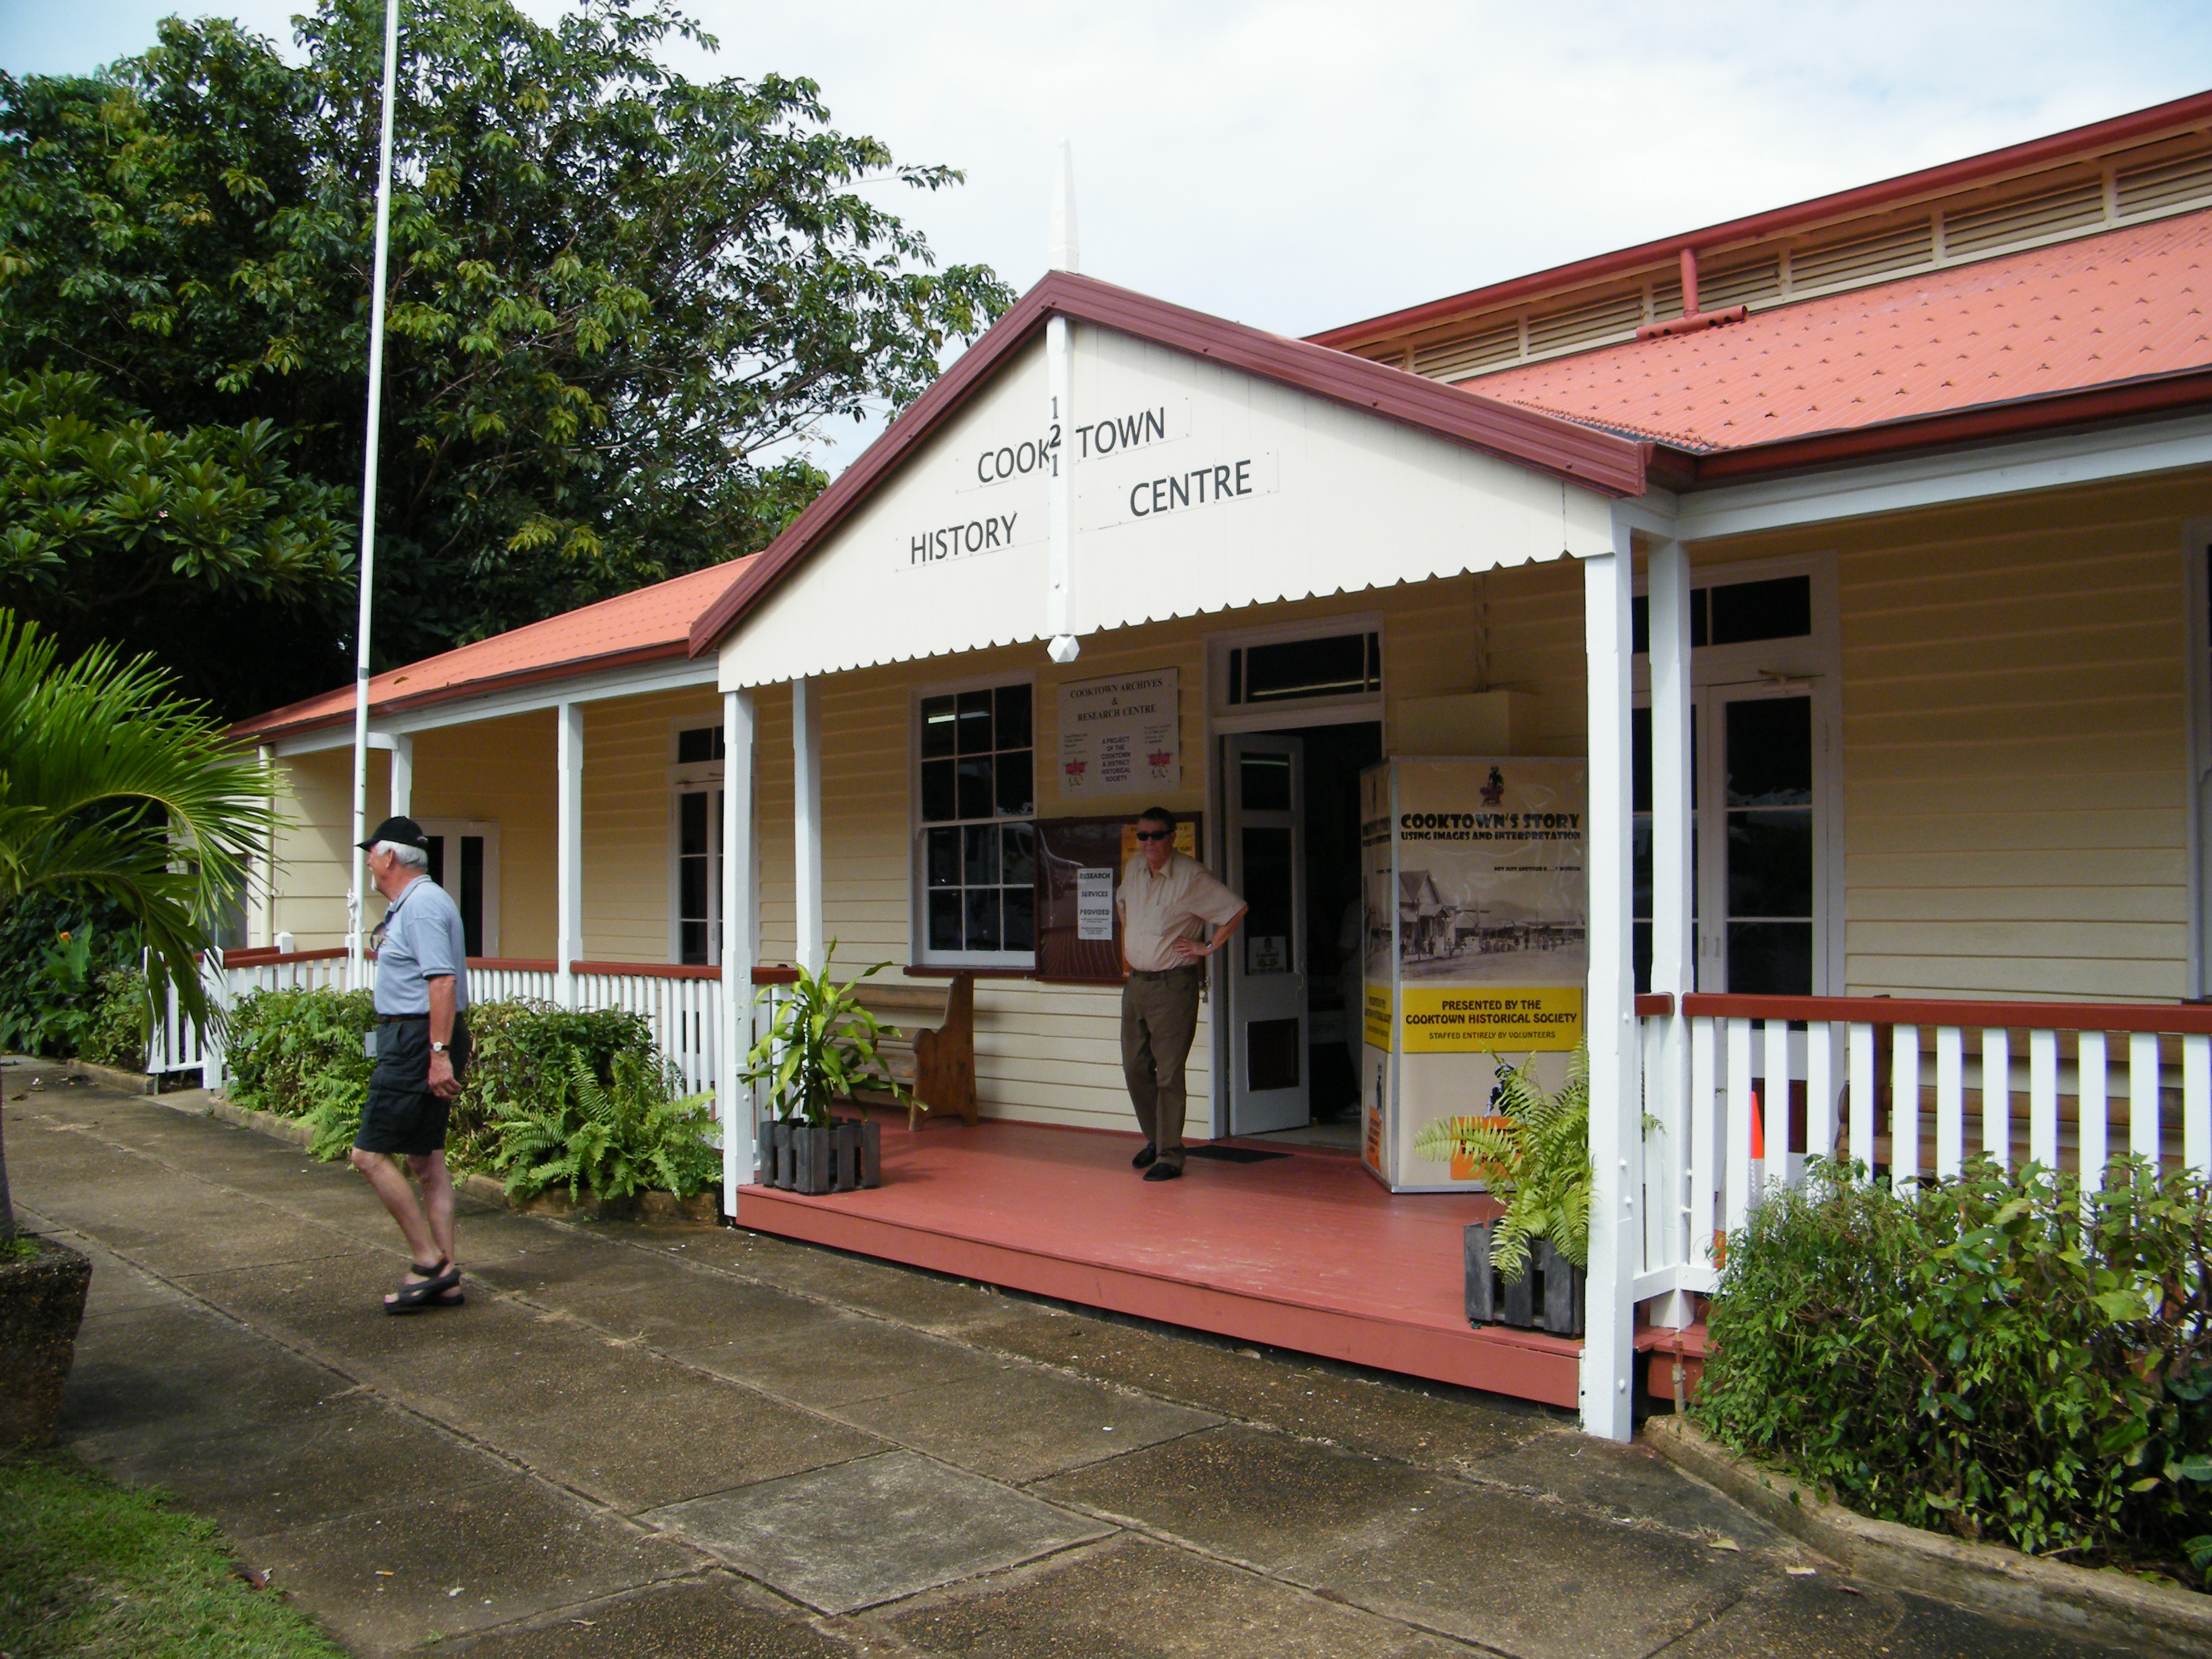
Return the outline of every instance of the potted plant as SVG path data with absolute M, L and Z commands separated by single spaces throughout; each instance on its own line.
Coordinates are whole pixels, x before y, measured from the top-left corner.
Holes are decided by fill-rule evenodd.
M 883 1028 L 858 1000 L 858 984 L 890 965 L 879 963 L 841 986 L 830 978 L 829 961 L 836 948 L 834 940 L 819 974 L 800 967 L 790 984 L 762 988 L 756 999 L 774 998 L 770 1027 L 749 1053 L 743 1080 L 768 1088 L 770 1115 L 763 1151 L 769 1183 L 809 1195 L 878 1186 L 880 1182 L 880 1126 L 871 1120 L 833 1120 L 832 1101 L 850 1097 L 856 1085 L 886 1086 L 897 1103 L 903 1094 L 878 1052 Z
M 1465 1234 L 1466 1308 L 1470 1324 L 1499 1323 L 1574 1336 L 1583 1334 L 1592 1174 L 1589 1148 L 1588 1051 L 1577 1048 L 1560 1089 L 1547 1092 L 1534 1075 L 1534 1056 L 1517 1068 L 1501 1068 L 1493 1102 L 1498 1115 L 1449 1117 L 1425 1126 L 1415 1137 L 1416 1153 L 1481 1176 L 1506 1211 L 1497 1221 L 1470 1224 Z

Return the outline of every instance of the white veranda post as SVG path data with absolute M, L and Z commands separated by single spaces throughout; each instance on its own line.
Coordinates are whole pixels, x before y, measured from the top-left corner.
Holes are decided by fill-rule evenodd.
M 794 769 L 794 824 L 796 945 L 799 965 L 811 972 L 821 972 L 825 956 L 822 835 L 820 681 L 802 678 L 792 683 L 792 714 Z
M 574 963 L 582 957 L 581 835 L 583 749 L 583 704 L 564 701 L 557 710 L 556 910 L 556 1000 L 563 1009 L 577 1006 Z
M 1680 1000 L 1695 988 L 1696 948 L 1692 902 L 1691 632 L 1689 568 L 1686 551 L 1678 541 L 1654 544 L 1648 553 L 1652 945 L 1650 989 L 1675 998 L 1673 1014 L 1657 1022 L 1657 1042 L 1647 1049 L 1646 1093 L 1654 1113 L 1666 1119 L 1652 1146 L 1656 1167 L 1646 1169 L 1645 1235 L 1654 1246 L 1648 1261 L 1690 1265 L 1703 1261 L 1688 1231 L 1686 1206 L 1690 1162 L 1710 1163 L 1711 1148 L 1692 1145 L 1686 1109 L 1692 1095 L 1690 1025 Z M 1680 1330 L 1693 1323 L 1693 1301 L 1687 1290 L 1675 1289 L 1662 1295 L 1651 1311 L 1654 1324 Z
M 750 690 L 733 690 L 723 694 L 724 767 L 721 821 L 721 1023 L 716 1091 L 722 1139 L 724 1211 L 735 1216 L 738 1186 L 752 1182 L 755 1176 L 755 1122 L 750 1091 L 739 1079 L 749 1043 L 751 976 L 757 952 L 753 872 L 754 701 Z
M 1584 560 L 1589 708 L 1589 802 L 1588 805 L 1589 974 L 1584 1024 L 1589 1048 L 1589 1141 L 1593 1170 L 1585 1330 L 1579 1389 L 1583 1426 L 1589 1432 L 1620 1442 L 1632 1437 L 1632 1280 L 1641 1264 L 1636 1191 L 1640 1174 L 1640 1097 L 1633 1006 L 1631 823 L 1632 798 L 1630 591 L 1632 576 L 1630 532 L 1617 520 L 1613 552 Z

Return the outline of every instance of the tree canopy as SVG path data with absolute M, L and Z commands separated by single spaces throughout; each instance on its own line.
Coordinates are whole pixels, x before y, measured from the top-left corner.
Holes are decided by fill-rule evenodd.
M 879 203 L 886 186 L 937 191 L 959 179 L 948 167 L 901 166 L 879 142 L 834 131 L 816 84 L 800 78 L 687 80 L 658 58 L 672 39 L 714 43 L 663 0 L 600 0 L 540 27 L 501 0 L 403 6 L 378 532 L 376 654 L 400 662 L 762 547 L 825 482 L 794 444 L 824 422 L 909 401 L 933 379 L 943 349 L 978 334 L 1012 298 L 987 267 L 936 264 L 924 239 Z M 233 714 L 342 680 L 351 635 L 351 565 L 341 528 L 361 476 L 381 40 L 377 0 L 327 0 L 297 24 L 302 65 L 228 21 L 163 22 L 156 46 L 92 77 L 0 77 L 0 367 L 9 415 L 0 480 L 0 596 L 40 618 L 72 653 L 103 635 L 151 646 Z M 233 489 L 238 514 L 260 515 L 257 555 L 222 559 L 179 528 L 131 537 L 124 520 L 177 507 L 169 492 Z M 169 623 L 261 633 L 259 665 L 199 661 L 88 590 L 108 583 L 167 595 Z

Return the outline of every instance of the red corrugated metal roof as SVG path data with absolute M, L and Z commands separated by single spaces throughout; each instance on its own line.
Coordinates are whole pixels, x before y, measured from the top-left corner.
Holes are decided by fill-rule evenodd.
M 655 584 L 375 676 L 369 685 L 372 716 L 549 678 L 562 678 L 686 654 L 691 627 L 700 615 L 759 555 L 753 555 Z M 240 722 L 232 729 L 238 737 L 265 739 L 352 718 L 354 690 L 348 686 Z
M 1726 451 L 2180 374 L 2212 366 L 2212 325 L 2204 305 L 2212 279 L 2212 212 L 2203 212 L 1757 313 L 1746 320 L 1693 333 L 1632 343 L 1481 376 L 1467 386 L 1492 398 L 1697 452 Z

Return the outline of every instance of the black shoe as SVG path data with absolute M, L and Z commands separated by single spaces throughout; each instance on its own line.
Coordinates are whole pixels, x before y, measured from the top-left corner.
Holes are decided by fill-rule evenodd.
M 1184 1170 L 1180 1164 L 1160 1161 L 1155 1163 L 1146 1170 L 1143 1179 L 1148 1182 L 1167 1181 L 1181 1177 Z
M 1131 1164 L 1133 1168 L 1145 1170 L 1154 1164 L 1158 1156 L 1155 1146 L 1148 1142 L 1132 1158 Z

